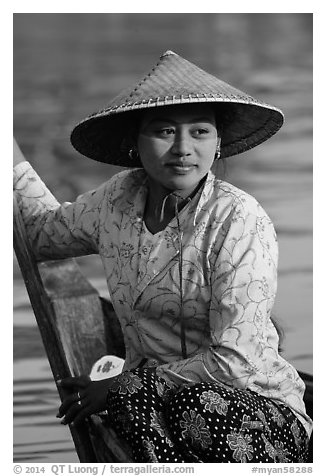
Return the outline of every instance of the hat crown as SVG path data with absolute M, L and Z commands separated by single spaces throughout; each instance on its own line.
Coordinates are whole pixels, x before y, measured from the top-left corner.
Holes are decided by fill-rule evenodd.
M 137 109 L 146 105 L 150 107 L 156 105 L 164 105 L 173 104 L 184 101 L 194 102 L 195 101 L 241 101 L 248 103 L 260 102 L 250 96 L 208 73 L 180 56 L 171 50 L 168 50 L 162 54 L 158 61 L 150 71 L 133 86 L 124 90 L 109 103 L 103 112 L 107 112 L 112 111 L 121 112 L 127 108 Z

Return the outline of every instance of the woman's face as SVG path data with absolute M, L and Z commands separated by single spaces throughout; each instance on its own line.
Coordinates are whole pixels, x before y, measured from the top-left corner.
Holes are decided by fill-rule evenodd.
M 168 107 L 161 107 L 146 111 L 141 120 L 137 144 L 138 150 L 143 167 L 154 183 L 170 191 L 185 191 L 196 187 L 200 180 L 207 174 L 213 163 L 217 146 L 220 140 L 218 136 L 213 108 L 206 104 L 193 104 Z

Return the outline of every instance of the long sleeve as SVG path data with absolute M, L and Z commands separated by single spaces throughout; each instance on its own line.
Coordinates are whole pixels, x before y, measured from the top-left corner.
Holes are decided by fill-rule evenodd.
M 209 316 L 211 340 L 207 351 L 190 358 L 159 366 L 157 373 L 176 384 L 205 381 L 219 381 L 242 388 L 270 387 L 270 376 L 264 364 L 267 360 L 270 370 L 270 359 L 275 359 L 275 372 L 281 363 L 278 353 L 278 335 L 270 319 L 271 310 L 274 302 L 277 283 L 277 268 L 278 250 L 275 232 L 271 221 L 259 205 L 255 214 L 245 209 L 239 202 L 233 209 L 219 231 L 211 251 L 213 258 L 210 278 L 212 295 Z
M 60 205 L 28 162 L 23 162 L 14 167 L 14 187 L 18 202 L 30 241 L 37 259 L 56 259 L 98 253 L 99 233 L 99 224 L 101 208 L 105 195 L 106 184 L 93 191 L 83 194 L 73 203 L 66 202 Z

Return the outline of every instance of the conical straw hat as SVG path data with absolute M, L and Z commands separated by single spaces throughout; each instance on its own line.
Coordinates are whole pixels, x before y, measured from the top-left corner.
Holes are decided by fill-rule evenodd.
M 222 118 L 221 149 L 221 158 L 241 153 L 254 147 L 265 141 L 278 131 L 283 123 L 283 114 L 279 109 L 256 99 L 224 82 L 171 51 L 167 51 L 160 58 L 158 62 L 143 79 L 114 98 L 106 108 L 89 116 L 75 127 L 71 135 L 71 141 L 74 147 L 82 154 L 97 161 L 130 167 L 141 166 L 140 162 L 136 164 L 128 155 L 132 144 L 128 138 L 130 130 L 140 112 L 149 108 L 182 104 L 203 103 L 212 103 L 216 109 L 217 119 Z

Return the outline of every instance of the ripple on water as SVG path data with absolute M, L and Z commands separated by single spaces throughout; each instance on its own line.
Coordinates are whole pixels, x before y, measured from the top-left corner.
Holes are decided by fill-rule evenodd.
M 59 405 L 59 399 L 49 366 L 45 358 L 37 358 L 29 359 L 25 359 L 14 362 L 14 454 L 13 458 L 15 462 L 29 461 L 38 462 L 78 462 L 70 434 L 69 429 L 63 426 L 55 416 Z M 28 375 L 36 377 L 28 379 Z

